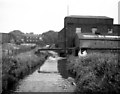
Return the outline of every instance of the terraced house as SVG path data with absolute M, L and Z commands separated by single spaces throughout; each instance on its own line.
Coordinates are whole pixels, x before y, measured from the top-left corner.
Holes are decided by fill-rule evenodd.
M 27 33 L 28 34 L 24 34 L 24 42 L 27 43 L 36 43 L 37 44 L 41 42 L 42 40 L 42 39 L 41 35 L 37 34 L 33 34 Z

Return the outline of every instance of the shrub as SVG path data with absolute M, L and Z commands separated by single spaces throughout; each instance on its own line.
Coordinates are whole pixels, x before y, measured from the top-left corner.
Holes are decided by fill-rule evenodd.
M 5 90 L 9 88 L 9 87 L 13 87 L 11 85 L 15 83 L 13 82 L 16 82 L 20 79 L 27 74 L 31 72 L 31 69 L 38 65 L 42 65 L 44 60 L 45 60 L 45 56 L 48 54 L 43 54 L 39 56 L 39 57 L 34 54 L 33 51 L 29 51 L 31 52 L 22 53 L 17 55 L 13 57 L 5 57 L 3 56 L 1 61 L 0 63 L 2 63 L 2 89 Z
M 70 59 L 68 59 L 68 64 L 67 69 L 73 73 L 73 74 L 77 73 L 76 74 L 75 80 L 77 85 L 76 90 L 78 92 L 96 92 L 100 92 L 104 93 L 113 92 L 119 93 L 120 87 L 120 62 L 119 64 L 120 59 L 118 58 L 118 54 L 104 53 L 93 53 L 89 54 L 85 57 L 77 58 L 73 56 L 70 56 Z

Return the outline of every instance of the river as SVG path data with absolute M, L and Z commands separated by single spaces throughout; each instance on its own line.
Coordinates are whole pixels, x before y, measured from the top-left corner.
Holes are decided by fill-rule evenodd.
M 41 67 L 37 69 L 31 74 L 27 76 L 23 79 L 19 81 L 15 88 L 14 92 L 74 92 L 75 88 L 75 85 L 71 84 L 74 82 L 74 79 L 70 77 L 68 77 L 67 72 L 65 70 L 65 65 L 64 63 L 65 59 L 60 57 L 55 53 L 53 53 L 53 57 L 50 56 Z M 62 72 L 64 73 L 61 73 Z

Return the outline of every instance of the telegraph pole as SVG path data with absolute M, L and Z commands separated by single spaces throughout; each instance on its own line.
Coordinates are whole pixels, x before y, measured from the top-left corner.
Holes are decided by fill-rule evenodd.
M 120 0 L 118 3 L 118 24 L 120 24 Z
M 67 50 L 68 52 L 67 47 L 67 31 L 68 33 L 67 29 L 68 31 L 67 26 L 66 20 L 64 20 L 64 38 L 65 50 L 65 55 L 67 55 Z M 67 0 L 67 16 L 69 16 L 69 0 Z
M 69 16 L 69 0 L 67 0 L 67 16 Z
M 69 3 L 67 6 L 67 16 L 69 16 Z

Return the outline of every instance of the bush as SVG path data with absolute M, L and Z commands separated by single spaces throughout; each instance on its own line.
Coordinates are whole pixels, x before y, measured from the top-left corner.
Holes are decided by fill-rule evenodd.
M 77 85 L 76 90 L 78 92 L 90 92 L 88 93 L 96 92 L 100 92 L 105 93 L 112 92 L 119 93 L 120 89 L 120 62 L 119 64 L 120 59 L 118 58 L 118 54 L 104 53 L 105 54 L 99 53 L 92 53 L 90 54 L 89 54 L 85 57 L 77 58 L 72 56 L 71 55 L 69 60 L 68 58 L 68 64 L 67 69 L 73 73 L 74 74 L 76 74 L 75 79 Z
M 43 54 L 39 56 L 41 57 L 36 56 L 33 51 L 29 51 L 31 52 L 22 53 L 16 56 L 12 57 L 2 57 L 2 59 L 0 63 L 2 63 L 2 89 L 5 90 L 10 88 L 8 87 L 12 87 L 11 85 L 18 81 L 20 79 L 27 74 L 31 72 L 31 69 L 37 66 L 38 64 L 39 66 L 42 65 L 45 60 L 46 54 Z

